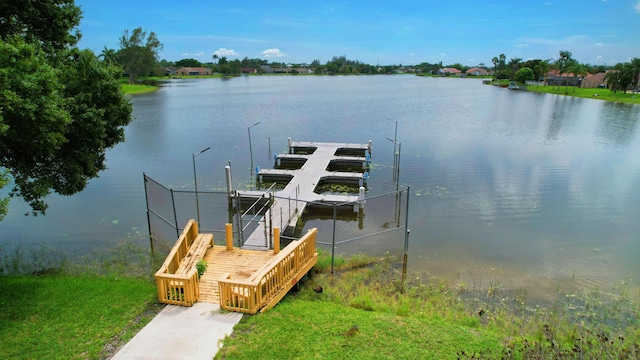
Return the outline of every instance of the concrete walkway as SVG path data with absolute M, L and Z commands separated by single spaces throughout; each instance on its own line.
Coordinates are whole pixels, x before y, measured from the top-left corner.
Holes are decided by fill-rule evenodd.
M 212 359 L 218 351 L 219 343 L 225 336 L 231 334 L 234 325 L 238 323 L 242 317 L 242 313 L 227 312 L 221 313 L 219 304 L 197 302 L 191 307 L 187 307 L 168 305 L 131 340 L 123 347 L 116 354 L 112 359 L 117 360 L 140 359 L 154 359 L 159 360 L 168 359 Z

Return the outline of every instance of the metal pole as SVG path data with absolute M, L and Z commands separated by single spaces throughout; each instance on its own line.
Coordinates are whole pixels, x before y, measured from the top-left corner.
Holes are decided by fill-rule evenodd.
M 145 173 L 143 172 L 144 187 L 145 191 L 146 213 L 148 225 L 149 236 L 151 255 L 151 261 L 152 267 L 155 260 L 154 248 L 153 243 L 153 238 L 150 221 L 149 207 L 147 183 L 147 178 Z
M 406 232 L 405 235 L 404 248 L 403 271 L 403 280 L 406 275 L 408 259 L 409 242 L 410 230 L 408 229 L 409 215 L 409 207 L 410 189 L 408 186 L 406 190 L 407 192 L 406 208 L 405 217 L 405 228 Z
M 178 225 L 176 209 L 175 202 L 174 194 L 173 189 L 170 189 L 172 204 L 173 211 L 174 215 L 174 226 L 176 230 L 176 238 L 177 240 L 180 236 L 179 228 Z
M 391 119 L 392 118 L 387 117 L 388 120 L 395 123 L 395 127 L 394 138 L 393 143 L 394 141 L 394 166 L 393 164 L 394 169 L 395 169 L 397 165 L 396 160 L 396 154 L 397 136 L 397 132 L 398 122 Z M 394 179 L 395 181 L 395 173 L 393 173 Z
M 333 275 L 334 271 L 334 267 L 335 249 L 336 226 L 337 210 L 337 205 L 334 204 L 333 215 L 333 228 L 332 245 L 331 266 L 331 274 Z
M 250 149 L 250 160 L 251 164 L 250 171 L 251 177 L 250 177 L 252 185 L 252 190 L 254 181 L 253 180 L 253 170 L 254 172 L 253 163 L 252 149 L 251 134 L 250 129 L 255 126 L 259 124 L 260 124 L 260 122 L 256 122 L 256 123 L 252 125 L 247 128 L 248 132 L 249 145 Z
M 398 156 L 397 167 L 396 186 L 397 191 L 399 187 L 400 163 L 401 147 L 401 143 L 399 143 L 398 148 Z
M 197 217 L 198 225 L 200 225 L 200 215 L 199 206 L 198 189 L 197 184 L 196 165 L 195 158 L 196 156 L 201 154 L 210 149 L 212 147 L 206 147 L 208 148 L 204 149 L 197 153 L 192 153 L 193 166 L 194 176 L 195 193 L 196 197 Z

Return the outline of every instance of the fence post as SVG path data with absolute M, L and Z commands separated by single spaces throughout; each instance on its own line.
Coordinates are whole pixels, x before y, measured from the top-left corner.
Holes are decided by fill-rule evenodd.
M 338 205 L 334 204 L 333 215 L 333 228 L 332 245 L 331 266 L 331 273 L 333 276 L 334 270 L 334 266 L 335 248 L 336 226 L 337 210 L 337 206 Z
M 410 189 L 408 186 L 406 190 L 407 192 L 406 208 L 405 217 L 405 228 L 406 230 L 405 235 L 404 248 L 403 271 L 403 281 L 406 277 L 406 275 L 408 259 L 409 241 L 410 231 L 408 228 L 409 207 Z
M 231 223 L 227 223 L 226 225 L 225 223 L 225 228 L 226 250 L 228 251 L 233 250 L 233 230 L 232 225 Z
M 180 233 L 178 224 L 176 208 L 175 203 L 174 193 L 173 189 L 170 189 L 172 204 L 173 211 L 174 217 L 174 221 L 175 221 L 174 225 L 176 232 L 176 238 L 177 240 L 180 236 Z
M 153 268 L 153 265 L 155 260 L 155 256 L 153 242 L 153 238 L 150 221 L 149 208 L 148 194 L 147 183 L 147 177 L 145 173 L 143 172 L 144 187 L 145 191 L 146 213 L 148 225 L 149 237 L 150 244 L 151 258 L 151 264 Z
M 274 254 L 278 254 L 280 251 L 280 227 L 274 227 L 274 237 L 273 242 L 274 242 L 273 246 L 274 250 Z

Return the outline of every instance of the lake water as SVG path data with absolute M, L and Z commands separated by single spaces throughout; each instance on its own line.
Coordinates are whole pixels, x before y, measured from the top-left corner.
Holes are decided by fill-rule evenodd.
M 426 271 L 474 286 L 485 286 L 494 281 L 506 287 L 527 287 L 531 293 L 547 294 L 578 287 L 598 287 L 607 291 L 612 284 L 625 279 L 637 287 L 640 268 L 640 137 L 638 129 L 640 106 L 508 90 L 484 85 L 477 79 L 423 78 L 411 76 L 373 76 L 331 77 L 243 77 L 231 79 L 175 80 L 155 93 L 132 97 L 134 121 L 126 128 L 126 141 L 107 152 L 107 170 L 81 193 L 70 197 L 51 196 L 47 216 L 26 217 L 27 205 L 13 198 L 8 216 L 0 224 L 3 242 L 43 242 L 82 253 L 97 246 L 108 246 L 123 237 L 147 233 L 143 173 L 174 189 L 193 189 L 192 154 L 211 145 L 212 149 L 196 157 L 199 189 L 224 189 L 224 167 L 230 160 L 236 181 L 249 181 L 250 173 L 247 127 L 260 123 L 251 129 L 254 163 L 264 168 L 272 167 L 272 153 L 286 151 L 287 137 L 297 141 L 373 143 L 373 168 L 369 193 L 388 191 L 395 187 L 392 183 L 393 144 L 385 139 L 394 137 L 394 125 L 398 121 L 398 139 L 402 144 L 400 183 L 411 187 L 409 227 L 411 231 L 410 267 L 414 270 Z

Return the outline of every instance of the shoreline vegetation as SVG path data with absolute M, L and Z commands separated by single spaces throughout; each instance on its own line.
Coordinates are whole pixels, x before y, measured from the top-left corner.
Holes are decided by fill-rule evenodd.
M 605 88 L 578 88 L 562 86 L 532 85 L 526 86 L 526 91 L 558 95 L 593 99 L 634 104 L 640 104 L 640 94 L 631 92 L 624 92 L 620 91 L 614 92 Z M 193 79 L 216 78 L 226 78 L 239 77 L 244 75 L 225 76 L 218 74 L 212 75 L 184 76 L 169 78 L 156 77 L 145 79 L 144 83 L 140 84 L 132 84 L 122 83 L 123 94 L 132 95 L 142 94 L 156 91 L 161 87 L 156 83 L 172 79 Z M 291 74 L 265 74 L 261 75 L 246 75 L 249 76 L 342 76 L 340 75 Z M 474 76 L 472 77 L 466 77 L 466 79 L 490 79 L 492 76 Z M 500 82 L 490 82 L 490 85 L 499 86 Z M 420 75 L 426 77 L 433 77 L 430 75 Z M 505 87 L 509 83 L 506 80 Z
M 252 358 L 270 359 L 291 358 L 434 358 L 443 359 L 640 358 L 640 294 L 631 294 L 627 283 L 614 284 L 612 289 L 586 289 L 579 293 L 559 294 L 557 300 L 544 304 L 528 298 L 526 289 L 506 289 L 494 282 L 484 289 L 473 289 L 425 274 L 408 274 L 403 280 L 399 258 L 392 256 L 375 257 L 360 255 L 336 259 L 335 274 L 330 273 L 330 256 L 321 250 L 318 265 L 277 306 L 262 315 L 245 315 L 232 334 L 221 343 L 216 359 Z M 155 265 L 150 265 L 149 252 L 139 239 L 127 238 L 113 248 L 97 250 L 82 258 L 71 261 L 57 249 L 0 246 L 0 304 L 4 310 L 0 315 L 0 336 L 5 340 L 0 348 L 0 358 L 28 359 L 33 358 L 81 358 L 102 359 L 111 357 L 165 306 L 159 304 L 152 275 L 162 257 L 157 256 Z

